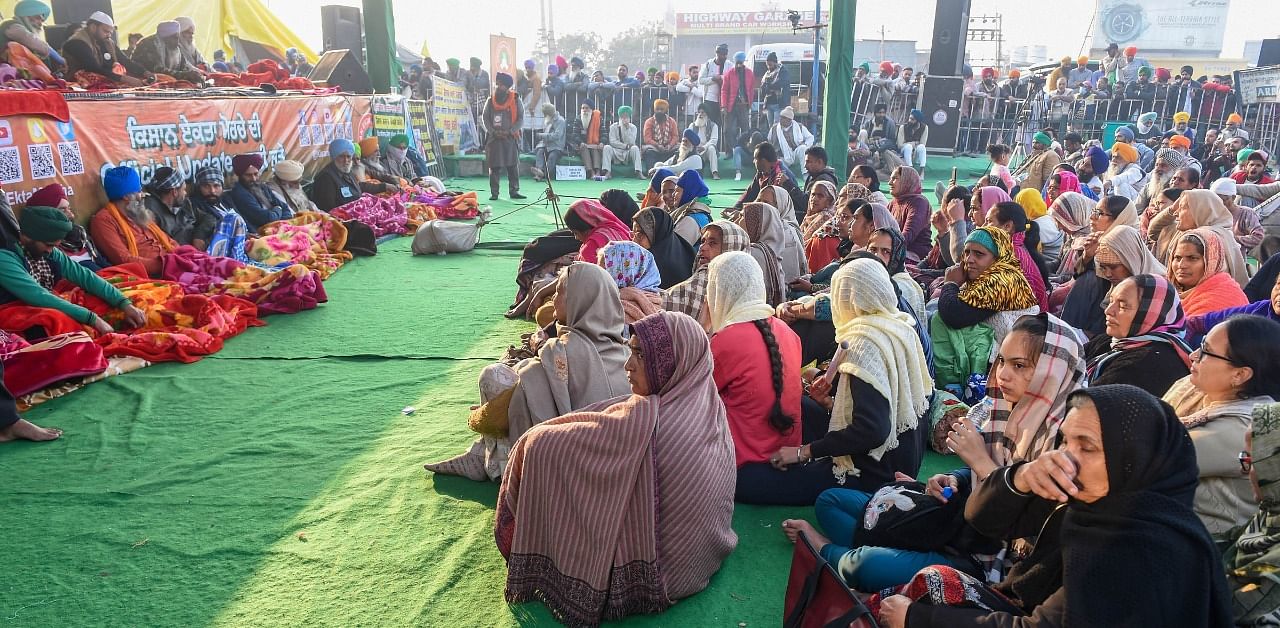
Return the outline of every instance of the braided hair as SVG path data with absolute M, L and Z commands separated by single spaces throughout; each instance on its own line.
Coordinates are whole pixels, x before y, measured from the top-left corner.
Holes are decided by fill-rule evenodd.
M 780 434 L 787 434 L 795 426 L 795 418 L 790 416 L 786 415 L 782 407 L 783 373 L 782 359 L 776 339 L 770 326 L 770 322 L 768 318 L 754 320 L 753 323 L 760 332 L 768 349 L 770 360 L 772 381 L 775 394 L 775 400 L 769 416 L 769 423 Z

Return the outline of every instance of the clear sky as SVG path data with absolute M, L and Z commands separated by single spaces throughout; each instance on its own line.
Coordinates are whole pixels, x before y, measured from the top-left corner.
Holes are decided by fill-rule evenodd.
M 540 22 L 539 3 L 533 0 L 468 0 L 456 3 L 446 0 L 400 0 L 395 2 L 398 41 L 417 52 L 425 38 L 435 59 L 479 57 L 488 59 L 488 35 L 501 33 L 516 37 L 519 57 L 527 57 L 534 44 Z M 1095 3 L 1088 0 L 973 0 L 971 15 L 999 12 L 1004 16 L 1004 30 L 1008 46 L 1045 44 L 1051 57 L 1078 54 L 1089 31 Z M 554 26 L 558 34 L 586 30 L 598 32 L 605 41 L 636 23 L 662 19 L 669 5 L 682 12 L 756 10 L 766 5 L 779 9 L 814 9 L 813 0 L 704 0 L 632 2 L 616 3 L 627 12 L 625 21 L 598 0 L 554 0 Z M 921 49 L 931 46 L 934 0 L 861 0 L 856 23 L 857 38 L 879 38 L 882 25 L 886 39 L 915 39 Z M 1222 56 L 1236 58 L 1243 55 L 1244 41 L 1280 36 L 1280 3 L 1275 0 L 1231 0 Z M 359 0 L 262 0 L 314 48 L 319 50 L 322 37 L 319 4 L 361 5 Z M 441 6 L 458 7 L 458 16 L 442 15 Z

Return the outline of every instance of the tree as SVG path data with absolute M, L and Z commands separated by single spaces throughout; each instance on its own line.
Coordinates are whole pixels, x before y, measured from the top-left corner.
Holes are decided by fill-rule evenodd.
M 668 58 L 658 58 L 655 52 L 656 46 L 656 35 L 666 29 L 661 21 L 652 21 L 635 26 L 619 34 L 610 40 L 605 57 L 607 67 L 616 69 L 618 65 L 626 64 L 631 71 L 644 70 L 651 66 L 661 67 L 670 63 Z
M 560 54 L 569 59 L 576 56 L 582 59 L 588 72 L 598 68 L 605 59 L 607 52 L 603 48 L 601 37 L 597 32 L 577 32 L 559 36 L 556 42 L 556 54 Z M 605 75 L 611 75 L 606 70 Z

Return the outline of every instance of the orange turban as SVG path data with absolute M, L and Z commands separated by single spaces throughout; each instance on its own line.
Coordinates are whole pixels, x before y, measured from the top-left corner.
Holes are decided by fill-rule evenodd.
M 1112 155 L 1121 158 L 1127 163 L 1137 163 L 1139 158 L 1136 148 L 1128 143 L 1118 142 L 1112 146 Z
M 1184 135 L 1178 134 L 1170 137 L 1168 144 L 1172 147 L 1180 147 L 1186 149 L 1190 149 L 1191 145 L 1191 140 Z
M 367 157 L 377 154 L 379 147 L 379 139 L 376 137 L 368 137 L 359 142 L 360 151 L 362 156 Z

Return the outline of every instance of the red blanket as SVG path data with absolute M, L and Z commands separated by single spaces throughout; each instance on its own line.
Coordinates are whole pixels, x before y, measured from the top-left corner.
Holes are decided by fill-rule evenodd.
M 49 116 L 63 122 L 70 122 L 69 107 L 62 94 L 56 91 L 44 90 L 0 90 L 0 118 L 22 115 L 40 115 Z M 13 137 L 7 138 L 12 141 Z

